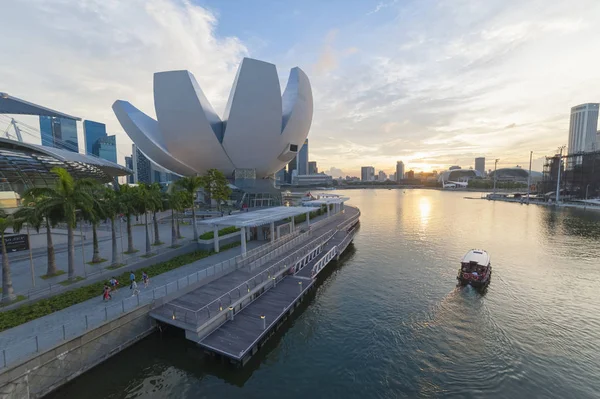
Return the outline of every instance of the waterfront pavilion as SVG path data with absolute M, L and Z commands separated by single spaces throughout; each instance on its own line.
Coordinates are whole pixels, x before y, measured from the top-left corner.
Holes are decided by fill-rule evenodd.
M 327 216 L 329 217 L 331 213 L 330 207 L 334 208 L 332 209 L 333 213 L 335 214 L 343 210 L 344 202 L 350 199 L 348 197 L 344 197 L 336 195 L 328 194 L 323 194 L 317 199 L 303 202 L 303 207 L 320 207 L 326 204 L 327 212 Z
M 306 225 L 310 227 L 310 213 L 312 209 L 305 207 L 293 207 L 280 206 L 249 212 L 242 212 L 231 215 L 209 219 L 196 222 L 199 224 L 212 225 L 214 233 L 214 248 L 215 252 L 219 252 L 219 241 L 218 232 L 220 227 L 235 227 L 240 229 L 241 252 L 242 256 L 246 254 L 246 243 L 248 235 L 248 229 L 255 227 L 270 226 L 270 240 L 272 243 L 275 239 L 275 223 L 286 219 L 291 218 L 290 226 L 292 232 L 295 230 L 294 217 L 299 215 L 306 214 Z

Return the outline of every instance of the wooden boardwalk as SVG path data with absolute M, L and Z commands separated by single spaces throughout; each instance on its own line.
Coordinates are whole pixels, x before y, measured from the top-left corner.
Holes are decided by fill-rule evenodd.
M 187 338 L 196 342 L 207 350 L 244 365 L 270 335 L 291 313 L 313 286 L 317 276 L 312 272 L 315 265 L 319 271 L 342 252 L 354 236 L 353 224 L 358 223 L 359 210 L 349 206 L 345 212 L 325 223 L 314 226 L 308 239 L 294 248 L 287 250 L 260 266 L 254 265 L 247 265 L 190 291 L 152 310 L 149 315 L 162 322 L 184 329 Z M 265 316 L 265 325 L 260 316 Z
M 274 287 L 270 289 L 235 315 L 233 320 L 230 320 L 204 339 L 199 342 L 201 346 L 211 351 L 225 356 L 243 364 L 253 354 L 252 352 L 258 349 L 258 345 L 262 340 L 283 318 L 291 313 L 295 306 L 304 295 L 314 284 L 314 280 L 308 280 L 295 277 L 287 277 Z M 264 324 L 261 316 L 265 317 Z

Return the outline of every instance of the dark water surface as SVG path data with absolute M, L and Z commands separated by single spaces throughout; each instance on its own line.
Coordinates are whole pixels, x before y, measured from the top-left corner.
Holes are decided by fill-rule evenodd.
M 92 398 L 391 398 L 406 397 L 589 398 L 600 398 L 600 212 L 564 209 L 559 211 L 544 207 L 464 199 L 464 193 L 417 190 L 351 190 L 351 203 L 362 208 L 361 228 L 343 260 L 329 266 L 330 270 L 296 318 L 244 370 L 233 370 L 203 357 L 202 351 L 177 334 L 154 335 L 119 354 L 57 392 L 52 397 Z M 461 256 L 470 248 L 484 248 L 490 252 L 494 270 L 491 285 L 484 295 L 469 288 L 457 289 L 455 280 Z

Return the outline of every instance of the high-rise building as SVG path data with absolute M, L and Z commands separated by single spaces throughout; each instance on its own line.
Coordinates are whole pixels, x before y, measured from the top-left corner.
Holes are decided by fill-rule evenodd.
M 318 174 L 317 162 L 315 161 L 309 161 L 308 166 L 308 173 L 309 175 Z
M 366 182 L 370 181 L 374 181 L 375 170 L 374 167 L 370 166 L 364 166 L 362 167 L 361 168 L 361 181 Z
M 285 179 L 287 183 L 291 184 L 292 180 L 292 175 L 294 170 L 295 171 L 297 168 L 297 160 L 298 156 L 296 156 L 289 162 L 287 166 L 287 170 L 286 179 Z
M 378 178 L 377 180 L 381 182 L 385 181 L 387 178 L 387 176 L 385 172 L 381 170 L 378 173 Z
M 402 161 L 397 161 L 396 169 L 395 180 L 398 182 L 403 179 L 404 179 L 404 165 Z
M 127 157 L 126 155 L 125 160 L 125 166 L 131 170 L 133 171 L 134 169 L 132 156 Z M 127 176 L 127 182 L 128 184 L 132 184 L 135 182 L 133 173 L 132 175 Z
M 309 152 L 308 139 L 306 139 L 297 156 L 297 165 L 298 175 L 307 175 L 308 173 L 308 167 L 309 161 L 308 163 Z
M 596 136 L 596 145 L 594 150 L 596 151 L 600 151 L 600 130 L 598 130 Z
M 283 168 L 282 169 L 275 173 L 275 181 L 277 185 L 281 185 L 281 184 L 285 183 L 286 170 L 287 169 Z
M 152 184 L 152 168 L 151 161 L 139 150 L 134 143 L 132 146 L 132 159 L 134 174 L 134 179 L 135 183 L 141 183 Z
M 79 152 L 76 121 L 72 119 L 44 116 L 39 116 L 42 145 L 56 148 L 65 149 L 74 152 Z
M 92 154 L 101 158 L 112 162 L 117 163 L 116 138 L 115 134 L 110 136 L 102 137 L 97 140 L 94 144 L 92 150 Z M 87 141 L 86 146 L 87 148 Z
M 485 175 L 485 157 L 478 157 L 476 158 L 475 159 L 475 170 L 479 172 L 482 176 Z
M 413 170 L 409 170 L 405 175 L 405 178 L 408 179 L 413 179 L 415 178 L 415 174 Z
M 588 103 L 579 105 L 571 108 L 569 131 L 568 154 L 577 154 L 577 153 L 593 151 L 596 144 L 596 138 L 598 127 L 598 115 L 600 103 Z M 574 163 L 579 165 L 582 161 L 582 157 L 574 157 Z
M 88 120 L 85 120 L 83 123 L 84 136 L 85 140 L 85 147 L 87 155 L 99 155 L 94 153 L 94 146 L 99 139 L 107 137 L 106 128 L 105 124 Z

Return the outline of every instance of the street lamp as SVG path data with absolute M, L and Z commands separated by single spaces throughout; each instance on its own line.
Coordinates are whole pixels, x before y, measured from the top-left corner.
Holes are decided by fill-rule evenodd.
M 493 192 L 495 198 L 496 191 L 496 187 L 497 175 L 496 170 L 497 172 L 497 164 L 499 160 L 500 159 L 495 159 L 494 175 L 494 179 Z
M 559 152 L 558 167 L 557 181 L 556 194 L 556 203 L 557 207 L 559 205 L 560 195 L 560 180 L 562 165 L 562 156 L 563 150 L 567 147 L 563 145 L 564 146 L 562 146 L 558 148 Z

